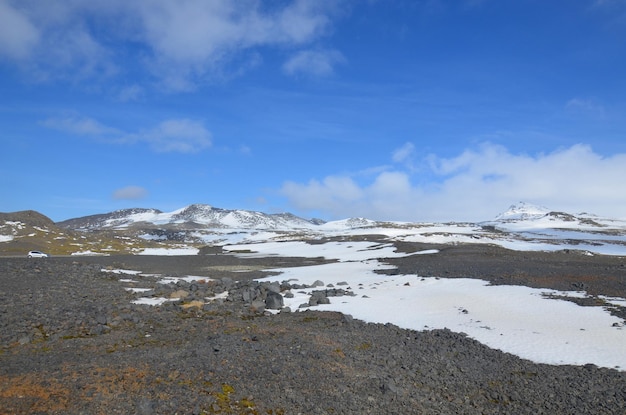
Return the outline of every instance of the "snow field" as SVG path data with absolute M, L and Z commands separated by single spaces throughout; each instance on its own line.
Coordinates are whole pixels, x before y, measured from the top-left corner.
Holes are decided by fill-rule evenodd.
M 626 328 L 623 320 L 613 316 L 602 306 L 583 307 L 561 298 L 586 296 L 585 292 L 536 289 L 522 286 L 492 285 L 483 280 L 466 278 L 437 278 L 414 275 L 381 275 L 374 271 L 394 268 L 379 262 L 376 258 L 406 256 L 410 254 L 396 252 L 393 244 L 364 241 L 311 244 L 300 241 L 264 242 L 225 246 L 224 250 L 243 257 L 289 256 L 335 259 L 334 263 L 275 269 L 279 274 L 259 281 L 283 281 L 312 286 L 315 281 L 353 292 L 354 296 L 329 297 L 330 304 L 314 306 L 315 310 L 343 312 L 363 321 L 378 323 L 391 323 L 403 328 L 418 330 L 447 329 L 465 334 L 492 348 L 501 350 L 538 363 L 583 365 L 589 364 L 626 371 Z M 296 312 L 302 304 L 307 304 L 311 292 L 325 287 L 292 290 L 293 298 L 284 298 L 285 306 Z M 160 305 L 169 300 L 164 298 L 141 298 L 132 302 L 136 304 Z M 626 302 L 624 298 L 602 297 L 607 303 L 624 306 Z M 438 250 L 426 250 L 409 255 L 437 255 Z M 191 281 L 202 277 L 187 276 L 186 280 Z M 162 279 L 163 283 L 176 282 L 172 279 Z M 131 273 L 122 269 L 112 272 Z
M 538 289 L 521 286 L 491 286 L 487 281 L 465 278 L 425 278 L 415 275 L 402 275 L 392 276 L 376 274 L 374 270 L 389 268 L 372 258 L 372 253 L 376 257 L 406 255 L 396 253 L 391 247 L 368 242 L 313 245 L 286 242 L 236 246 L 233 250 L 249 249 L 259 252 L 241 256 L 270 255 L 302 256 L 334 258 L 341 262 L 321 265 L 279 269 L 280 275 L 265 278 L 261 281 L 280 281 L 289 280 L 295 283 L 310 285 L 319 280 L 338 288 L 349 288 L 356 296 L 330 297 L 330 304 L 315 306 L 317 310 L 338 311 L 368 322 L 391 323 L 403 328 L 421 330 L 448 328 L 453 331 L 464 333 L 486 345 L 539 363 L 583 365 L 589 363 L 604 367 L 626 370 L 626 354 L 623 349 L 626 342 L 626 329 L 622 320 L 613 316 L 602 307 L 583 307 L 566 300 L 551 298 L 547 296 L 582 297 L 586 293 Z M 294 298 L 285 298 L 285 305 L 296 311 L 302 303 L 307 303 L 310 292 L 324 287 L 293 290 Z M 613 303 L 621 304 L 625 299 L 612 298 Z

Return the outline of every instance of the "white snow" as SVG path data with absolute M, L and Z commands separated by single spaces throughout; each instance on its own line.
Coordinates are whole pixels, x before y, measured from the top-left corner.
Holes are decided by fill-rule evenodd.
M 313 307 L 318 310 L 339 311 L 368 322 L 391 323 L 404 328 L 419 330 L 444 328 L 463 333 L 491 347 L 537 362 L 552 364 L 592 364 L 626 371 L 626 355 L 623 351 L 626 343 L 626 329 L 622 320 L 613 316 L 603 307 L 583 307 L 562 299 L 549 298 L 549 296 L 584 297 L 586 293 L 536 289 L 520 286 L 491 286 L 487 281 L 465 278 L 456 279 L 426 278 L 415 275 L 402 275 L 392 276 L 375 274 L 373 270 L 390 268 L 372 258 L 402 254 L 391 251 L 389 247 L 366 243 L 338 242 L 316 245 L 292 242 L 243 245 L 234 248 L 240 250 L 247 246 L 258 253 L 238 254 L 242 256 L 263 255 L 275 255 L 336 258 L 339 262 L 322 265 L 277 269 L 282 274 L 262 279 L 268 281 L 291 280 L 296 283 L 312 285 L 316 280 L 352 291 L 356 296 L 330 297 L 331 304 Z M 294 298 L 285 298 L 285 305 L 297 311 L 300 305 L 308 302 L 308 294 L 319 287 L 293 291 Z M 610 298 L 611 303 L 620 304 L 626 299 Z M 337 286 L 344 281 L 348 286 Z
M 208 232 L 200 232 L 200 231 L 192 233 L 191 236 L 200 240 L 207 244 L 220 245 L 229 245 L 252 242 L 268 241 L 283 236 L 281 233 L 268 231 L 251 231 L 248 229 L 232 229 L 212 229 Z
M 164 277 L 159 280 L 159 283 L 164 284 L 175 284 L 179 281 L 185 281 L 191 283 L 191 282 L 202 281 L 207 281 L 212 279 L 204 276 L 186 276 L 184 277 Z
M 229 294 L 227 291 L 225 291 L 223 292 L 210 297 L 206 297 L 204 298 L 208 301 L 214 301 L 227 298 Z
M 92 250 L 87 250 L 85 251 L 74 252 L 70 254 L 73 256 L 107 256 L 110 254 L 106 254 L 90 251 Z
M 15 238 L 11 235 L 0 235 L 0 242 L 8 242 L 14 239 Z
M 210 278 L 203 276 L 185 276 L 183 277 L 163 277 L 158 280 L 158 283 L 165 284 L 175 284 L 179 281 L 193 282 L 202 280 L 207 281 L 211 280 Z M 163 297 L 140 297 L 130 302 L 133 304 L 147 305 L 154 306 L 158 306 L 170 301 L 175 301 L 177 300 Z M 140 271 L 121 270 L 105 270 L 109 272 L 125 274 L 141 274 L 145 276 L 149 275 L 159 277 L 159 275 L 145 274 Z M 130 292 L 141 294 L 152 290 L 151 288 L 133 287 L 125 287 L 124 289 Z M 226 297 L 229 293 L 227 292 L 206 299 L 211 301 Z M 132 284 L 136 284 L 139 282 L 131 279 L 119 279 L 120 282 Z
M 175 301 L 175 300 L 163 298 L 164 297 L 142 297 L 135 300 L 131 301 L 132 304 L 151 305 L 155 306 L 164 304 L 166 302 L 171 301 Z
M 372 258 L 406 256 L 407 254 L 396 252 L 393 244 L 362 241 L 354 242 L 332 242 L 320 244 L 311 244 L 301 241 L 287 241 L 283 242 L 278 242 L 256 243 L 226 246 L 223 250 L 233 252 L 250 250 L 254 252 L 238 254 L 247 257 L 286 256 L 290 256 L 323 257 L 327 259 L 335 259 L 343 261 L 360 261 Z
M 139 255 L 161 255 L 165 256 L 192 255 L 197 255 L 199 251 L 197 248 L 189 247 L 179 247 L 177 248 L 146 248 L 139 252 Z
M 510 206 L 508 210 L 501 214 L 496 217 L 497 220 L 522 220 L 539 218 L 549 213 L 551 211 L 543 206 L 538 206 L 523 202 L 518 203 L 518 204 Z
M 19 229 L 21 229 L 25 227 L 25 225 L 23 222 L 17 221 L 5 221 L 5 224 L 9 226 L 15 227 Z
M 141 234 L 143 235 L 139 235 L 138 237 L 145 240 L 151 240 L 156 241 L 163 240 L 167 240 L 167 236 L 165 235 L 157 235 L 145 234 Z
M 142 288 L 126 287 L 125 290 L 136 293 L 141 293 L 151 291 L 151 289 L 147 288 Z
M 141 273 L 142 272 L 134 270 L 118 269 L 108 269 L 104 268 L 100 270 L 103 272 L 113 273 L 116 274 L 120 274 L 137 275 Z
M 255 242 L 317 239 L 329 237 L 382 235 L 395 240 L 436 244 L 478 243 L 498 245 L 508 249 L 536 251 L 575 250 L 596 254 L 626 256 L 626 221 L 600 217 L 587 213 L 571 214 L 551 211 L 547 208 L 520 202 L 490 221 L 475 223 L 435 223 L 376 221 L 364 218 L 352 218 L 328 222 L 320 226 L 292 216 L 278 217 L 251 211 L 218 209 L 207 205 L 191 205 L 171 212 L 159 213 L 155 209 L 111 219 L 107 225 L 118 228 L 124 228 L 139 222 L 146 222 L 160 225 L 191 222 L 197 224 L 197 229 L 190 230 L 187 234 L 194 243 L 200 242 L 217 246 Z M 148 248 L 142 253 L 146 255 L 175 255 L 196 254 L 196 251 L 185 252 L 185 248 Z M 160 242 L 163 237 L 144 234 L 143 239 Z

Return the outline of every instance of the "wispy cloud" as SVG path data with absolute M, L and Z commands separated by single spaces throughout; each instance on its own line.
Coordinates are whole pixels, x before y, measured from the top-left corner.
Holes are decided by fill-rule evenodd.
M 415 147 L 413 143 L 407 142 L 401 147 L 397 149 L 393 152 L 392 157 L 393 161 L 399 163 L 403 162 L 410 158 L 413 154 L 415 150 Z
M 333 74 L 336 65 L 345 62 L 343 55 L 339 52 L 335 50 L 305 50 L 297 53 L 288 60 L 283 66 L 284 72 L 290 75 L 299 75 L 326 76 Z
M 30 57 L 34 47 L 40 40 L 39 32 L 30 20 L 7 2 L 1 1 L 0 4 L 0 57 L 4 57 L 21 61 Z
M 132 140 L 135 139 L 139 141 L 149 143 L 152 148 L 158 152 L 169 152 L 192 153 L 206 149 L 211 146 L 211 135 L 201 122 L 187 119 L 174 119 L 164 121 L 154 128 L 128 137 Z
M 84 2 L 46 2 L 2 0 L 0 4 L 0 56 L 11 61 L 29 61 L 28 67 L 40 78 L 75 78 L 112 76 L 124 69 L 129 58 L 144 71 L 152 74 L 170 89 L 192 89 L 196 83 L 205 81 L 236 58 L 243 63 L 251 59 L 241 59 L 242 54 L 250 53 L 253 60 L 258 63 L 258 47 L 273 46 L 301 47 L 319 39 L 328 32 L 340 2 L 312 0 L 296 0 L 270 6 L 255 0 L 204 0 L 131 2 L 119 0 Z M 129 52 L 129 47 L 138 49 Z M 136 55 L 142 59 L 132 59 Z
M 360 187 L 351 177 L 343 176 L 328 176 L 321 180 L 313 179 L 305 184 L 298 183 L 290 181 L 284 183 L 281 193 L 289 198 L 290 202 L 299 209 L 310 210 L 318 210 L 337 215 L 344 211 L 343 207 L 347 204 L 353 206 L 359 203 L 365 198 L 366 190 Z
M 596 6 L 600 7 L 605 6 L 612 6 L 619 5 L 624 6 L 626 5 L 626 1 L 622 0 L 595 0 L 593 4 Z
M 135 85 L 126 86 L 121 88 L 120 89 L 117 94 L 117 99 L 122 102 L 138 101 L 142 98 L 144 94 L 144 89 L 140 86 L 135 84 Z
M 130 133 L 106 126 L 94 119 L 85 117 L 74 116 L 70 117 L 50 118 L 41 122 L 43 126 L 60 131 L 81 136 L 87 136 L 114 144 L 128 144 L 143 143 L 148 144 L 155 152 L 195 153 L 209 148 L 212 144 L 212 136 L 201 121 L 186 119 L 169 119 L 161 122 L 154 127 L 137 132 Z
M 144 188 L 140 186 L 131 185 L 118 189 L 113 192 L 112 197 L 115 200 L 139 200 L 143 199 L 148 195 L 148 191 Z
M 605 116 L 606 112 L 604 106 L 592 99 L 574 98 L 569 99 L 565 105 L 566 110 L 580 114 L 584 114 L 599 117 Z
M 87 10 L 97 8 L 96 3 L 64 2 L 51 3 L 47 2 L 3 0 L 0 4 L 0 59 L 16 62 L 27 71 L 33 80 L 38 81 L 54 79 L 63 79 L 74 82 L 89 79 L 105 77 L 117 73 L 118 66 L 114 59 L 115 51 L 107 47 L 104 42 L 97 39 L 87 24 Z
M 77 135 L 102 137 L 109 136 L 116 136 L 122 134 L 119 130 L 106 126 L 94 119 L 88 117 L 76 116 L 68 116 L 66 117 L 62 117 L 50 118 L 43 121 L 40 124 L 48 128 L 57 130 Z
M 626 0 L 594 0 L 590 6 L 590 10 L 604 14 L 609 17 L 608 26 L 612 30 L 618 30 L 620 33 L 626 25 Z M 615 39 L 619 42 L 620 37 Z
M 414 184 L 417 178 L 408 171 L 397 170 L 381 172 L 364 184 L 351 176 L 332 176 L 306 183 L 286 182 L 280 191 L 295 208 L 301 211 L 322 212 L 334 218 L 361 216 L 386 220 L 488 220 L 512 204 L 521 200 L 543 205 L 551 208 L 576 212 L 587 211 L 626 218 L 626 185 L 622 178 L 626 176 L 626 153 L 603 158 L 586 145 L 577 145 L 552 152 L 533 155 L 512 153 L 504 147 L 491 144 L 485 144 L 477 148 L 467 150 L 455 157 L 445 158 L 432 155 L 422 161 L 434 179 L 427 183 Z

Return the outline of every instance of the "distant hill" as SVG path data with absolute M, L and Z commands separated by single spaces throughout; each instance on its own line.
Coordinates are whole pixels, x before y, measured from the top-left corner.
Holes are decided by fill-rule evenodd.
M 57 222 L 57 225 L 65 229 L 84 230 L 94 230 L 108 228 L 113 228 L 118 225 L 122 225 L 130 223 L 137 220 L 130 219 L 141 217 L 142 214 L 147 216 L 160 214 L 162 212 L 156 209 L 133 208 L 131 209 L 125 209 L 112 212 L 92 215 L 64 220 L 66 221 Z
M 49 251 L 51 247 L 59 244 L 63 244 L 66 240 L 74 238 L 72 231 L 68 231 L 59 227 L 48 217 L 38 212 L 31 210 L 8 213 L 0 213 L 0 253 L 6 255 L 22 255 L 26 256 L 27 252 L 31 250 Z
M 33 226 L 53 226 L 54 222 L 46 216 L 36 211 L 32 210 L 28 210 L 24 211 L 20 211 L 11 213 L 0 213 L 0 224 L 8 222 L 15 222 L 28 223 Z
M 104 229 L 96 229 L 92 232 L 87 232 L 54 222 L 49 218 L 38 212 L 30 210 L 10 213 L 0 213 L 0 255 L 9 256 L 26 256 L 28 251 L 35 250 L 42 251 L 52 255 L 88 254 L 135 253 L 149 247 L 159 245 L 155 242 L 138 238 L 130 233 L 128 234 L 111 232 Z

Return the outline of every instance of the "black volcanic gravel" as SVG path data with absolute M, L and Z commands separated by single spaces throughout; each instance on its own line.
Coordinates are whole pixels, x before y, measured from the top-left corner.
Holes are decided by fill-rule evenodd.
M 250 280 L 263 274 L 251 265 L 284 266 L 304 260 L 282 258 L 246 260 L 228 255 L 212 254 L 193 257 L 135 257 L 22 259 L 0 257 L 0 414 L 404 414 L 626 414 L 626 372 L 595 367 L 538 365 L 485 346 L 464 336 L 445 330 L 419 332 L 388 325 L 364 323 L 338 313 L 307 311 L 266 315 L 248 296 L 273 289 Z M 521 254 L 487 248 L 458 248 L 437 255 L 391 260 L 401 272 L 457 277 L 461 276 L 482 277 L 501 283 L 526 283 L 537 286 L 569 287 L 582 282 L 597 293 L 624 296 L 624 273 L 619 258 L 585 257 L 568 254 Z M 249 265 L 256 270 L 246 274 L 222 272 L 223 280 L 162 285 L 152 276 L 134 277 L 163 295 L 182 290 L 190 294 L 183 302 L 174 302 L 158 307 L 130 304 L 136 295 L 123 289 L 120 275 L 100 271 L 108 266 L 174 275 L 202 275 L 218 277 L 215 265 Z M 225 300 L 200 307 L 186 307 L 184 303 L 226 290 L 231 294 Z M 416 245 L 402 249 L 428 248 Z

